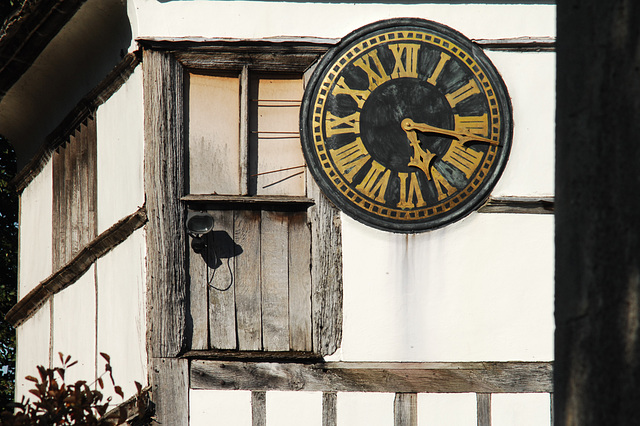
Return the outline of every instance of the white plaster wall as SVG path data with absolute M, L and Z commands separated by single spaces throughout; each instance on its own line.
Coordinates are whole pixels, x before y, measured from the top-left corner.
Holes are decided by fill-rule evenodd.
M 444 394 L 436 393 L 429 394 L 425 393 L 420 393 L 417 397 L 417 426 L 477 426 L 477 398 L 475 393 Z
M 25 189 L 20 197 L 19 256 L 18 289 L 18 298 L 22 298 L 38 284 L 52 273 L 52 164 L 50 161 L 45 167 Z
M 270 391 L 266 393 L 266 426 L 297 426 L 301 425 L 310 426 L 322 426 L 322 392 L 299 392 Z
M 20 402 L 23 396 L 32 399 L 28 391 L 33 388 L 33 382 L 26 381 L 25 377 L 29 375 L 39 378 L 37 368 L 38 364 L 49 368 L 50 362 L 50 345 L 51 341 L 50 326 L 51 307 L 50 302 L 46 302 L 32 317 L 17 328 L 16 379 L 16 400 Z
M 495 214 L 474 213 L 461 221 L 439 230 L 413 235 L 394 234 L 373 230 L 343 215 L 344 315 L 342 349 L 331 358 L 353 361 L 378 360 L 401 361 L 476 361 L 551 360 L 553 356 L 553 272 L 553 215 Z
M 97 261 L 98 304 L 97 309 L 97 341 L 98 353 L 103 352 L 110 355 L 116 384 L 122 387 L 126 398 L 137 392 L 133 381 L 137 381 L 144 386 L 147 382 L 146 323 L 145 285 L 145 230 L 141 228 L 135 232 L 126 240 Z M 98 373 L 102 373 L 104 364 L 99 356 L 98 361 Z M 119 397 L 114 396 L 114 402 L 121 402 Z
M 78 363 L 67 370 L 66 377 L 67 383 L 74 383 L 78 380 L 87 380 L 90 384 L 96 377 L 96 303 L 95 270 L 93 266 L 75 282 L 75 283 L 53 296 L 53 322 L 52 326 L 53 334 L 52 342 L 53 352 L 53 363 L 55 367 L 61 365 L 59 356 L 61 352 L 65 357 L 69 355 Z
M 554 195 L 555 161 L 555 52 L 509 52 L 487 51 L 488 56 L 499 71 L 508 88 L 512 103 L 514 127 L 512 148 L 507 165 L 500 180 L 492 192 L 492 196 L 497 197 L 510 196 L 549 197 Z
M 134 212 L 144 204 L 144 184 L 143 177 L 144 155 L 144 122 L 142 84 L 142 66 L 138 66 L 134 72 L 123 86 L 97 110 L 97 155 L 98 233 L 102 232 L 126 216 Z
M 555 36 L 555 5 L 533 5 L 403 4 L 369 4 L 249 1 L 185 1 L 133 0 L 129 5 L 128 10 L 135 38 L 156 37 L 227 37 L 234 38 L 297 37 L 302 36 L 328 38 L 339 38 L 364 25 L 378 20 L 396 17 L 419 17 L 440 22 L 466 34 L 470 38 L 497 38 L 527 36 Z
M 338 426 L 388 426 L 394 424 L 394 402 L 395 394 L 391 393 L 372 393 L 350 392 L 338 392 L 337 397 L 336 410 Z
M 551 424 L 551 402 L 549 394 L 493 394 L 491 398 L 491 404 L 492 426 L 546 426 Z
M 194 390 L 190 390 L 189 399 L 190 408 L 189 406 L 190 426 L 225 426 L 229 425 L 240 426 L 252 426 L 251 391 L 245 391 Z

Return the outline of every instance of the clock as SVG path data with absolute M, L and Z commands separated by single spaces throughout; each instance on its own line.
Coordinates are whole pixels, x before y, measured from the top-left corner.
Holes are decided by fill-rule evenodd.
M 302 148 L 310 171 L 325 195 L 346 214 L 369 226 L 395 232 L 419 232 L 441 227 L 463 218 L 483 204 L 500 177 L 509 156 L 512 134 L 512 117 L 510 101 L 505 85 L 496 69 L 480 48 L 457 31 L 435 22 L 407 18 L 382 21 L 365 26 L 347 36 L 323 57 L 313 73 L 305 90 L 300 117 Z

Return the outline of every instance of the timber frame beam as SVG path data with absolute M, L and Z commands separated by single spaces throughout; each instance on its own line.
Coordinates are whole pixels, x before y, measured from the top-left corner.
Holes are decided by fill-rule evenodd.
M 234 362 L 203 360 L 192 360 L 190 371 L 191 389 L 239 390 L 266 391 L 270 390 L 293 391 L 350 392 L 423 393 L 552 393 L 552 362 L 439 362 L 435 363 L 413 362 L 333 362 L 304 364 L 298 363 L 250 362 Z
M 143 226 L 147 220 L 146 210 L 144 206 L 132 214 L 124 218 L 102 233 L 90 242 L 75 256 L 70 261 L 39 284 L 23 297 L 9 310 L 5 317 L 8 322 L 17 327 L 33 315 L 50 297 L 76 282 L 90 267 L 93 263 L 124 241 L 135 231 Z

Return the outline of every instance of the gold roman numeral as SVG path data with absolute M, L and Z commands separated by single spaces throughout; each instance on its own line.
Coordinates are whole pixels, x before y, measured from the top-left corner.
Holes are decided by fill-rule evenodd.
M 472 79 L 468 83 L 457 90 L 449 94 L 444 95 L 452 108 L 462 101 L 473 95 L 481 92 L 476 82 Z
M 372 165 L 364 179 L 355 187 L 361 192 L 368 197 L 375 200 L 380 203 L 385 203 L 385 195 L 390 175 L 390 170 L 386 169 L 373 159 Z
M 434 70 L 432 74 L 426 81 L 435 86 L 438 78 L 444 67 L 446 63 L 450 58 L 450 57 L 447 53 L 441 52 L 439 61 Z
M 391 44 L 387 47 L 392 51 L 395 61 L 394 69 L 391 74 L 391 78 L 411 77 L 416 78 L 418 77 L 417 68 L 418 51 L 420 48 L 420 44 L 404 43 L 400 43 L 396 44 Z M 402 57 L 402 53 L 406 53 L 403 61 Z
M 372 91 L 381 84 L 391 79 L 384 69 L 380 60 L 377 55 L 377 51 L 374 50 L 355 61 L 354 60 L 354 65 L 366 72 L 369 80 L 369 91 Z M 375 66 L 376 70 L 372 69 L 372 62 Z
M 359 111 L 344 117 L 337 117 L 328 111 L 325 120 L 326 134 L 327 138 L 337 134 L 352 133 L 359 133 Z
M 483 154 L 469 147 L 465 147 L 458 141 L 452 140 L 450 147 L 446 154 L 442 158 L 442 160 L 447 162 L 463 172 L 468 179 L 469 179 L 482 160 Z
M 464 116 L 454 115 L 455 123 L 455 130 L 460 133 L 473 134 L 487 138 L 489 133 L 488 131 L 489 127 L 487 114 L 486 113 L 480 116 Z
M 346 83 L 344 77 L 340 77 L 340 78 L 334 87 L 332 94 L 335 96 L 339 94 L 346 94 L 352 97 L 357 103 L 359 108 L 362 108 L 367 98 L 371 92 L 368 90 L 355 90 L 350 88 Z
M 431 167 L 431 174 L 433 178 L 433 181 L 437 191 L 438 196 L 438 200 L 440 201 L 447 197 L 452 195 L 457 189 L 451 185 L 441 174 L 435 167 Z
M 417 207 L 422 207 L 426 205 L 426 203 L 423 198 L 418 182 L 417 175 L 416 173 L 405 173 L 399 172 L 398 175 L 400 179 L 400 200 L 396 206 L 403 209 Z M 407 181 L 410 175 L 409 184 Z
M 352 182 L 354 177 L 357 173 L 369 160 L 371 158 L 360 137 L 357 137 L 355 141 L 337 149 L 330 150 L 330 153 L 337 167 L 344 177 L 350 182 Z

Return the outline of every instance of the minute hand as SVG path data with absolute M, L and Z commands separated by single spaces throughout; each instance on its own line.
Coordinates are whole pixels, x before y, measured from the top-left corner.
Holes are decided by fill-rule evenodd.
M 472 141 L 483 142 L 498 146 L 499 142 L 473 134 L 459 132 L 452 130 L 444 129 L 423 123 L 417 123 L 410 119 L 408 117 L 402 121 L 401 126 L 405 131 L 416 130 L 425 133 L 438 135 L 452 138 L 457 140 L 462 144 Z

